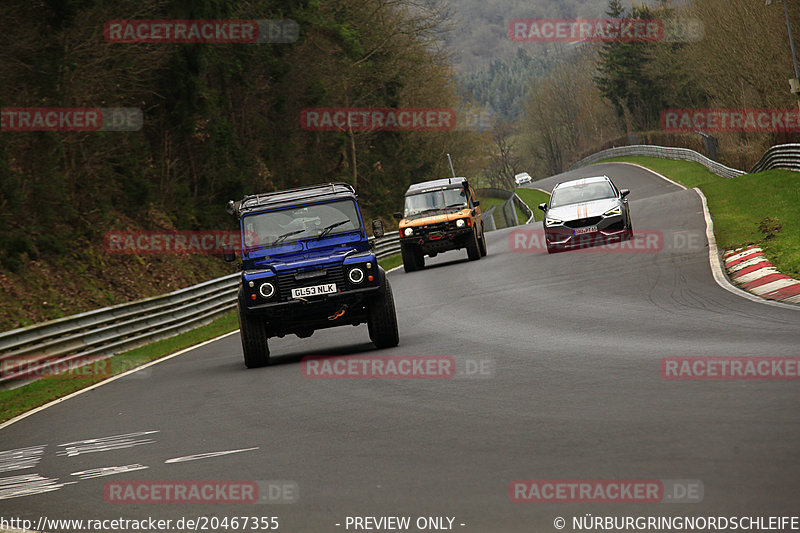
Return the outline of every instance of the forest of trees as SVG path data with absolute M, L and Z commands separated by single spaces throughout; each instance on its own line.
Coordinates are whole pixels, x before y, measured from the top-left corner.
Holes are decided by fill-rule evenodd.
M 748 0 L 694 0 L 690 2 L 661 1 L 652 6 L 638 4 L 631 7 L 617 0 L 610 0 L 606 16 L 659 19 L 672 26 L 690 21 L 704 32 L 686 39 L 673 39 L 669 42 L 631 42 L 587 43 L 575 54 L 540 78 L 533 79 L 526 94 L 525 114 L 519 129 L 522 139 L 517 143 L 523 160 L 539 177 L 560 172 L 584 155 L 605 147 L 633 142 L 671 145 L 702 149 L 702 139 L 698 133 L 677 134 L 660 132 L 660 111 L 669 108 L 748 108 L 797 109 L 798 99 L 789 92 L 788 78 L 794 77 L 786 25 L 781 7 Z M 714 133 L 719 139 L 719 159 L 728 165 L 746 169 L 756 161 L 767 147 L 782 142 L 798 142 L 798 134 L 773 132 L 769 133 Z M 792 27 L 800 29 L 800 5 L 789 3 Z
M 0 73 L 0 104 L 4 107 L 135 107 L 143 110 L 144 127 L 138 132 L 3 132 L 0 136 L 0 263 L 5 269 L 18 270 L 23 260 L 61 253 L 76 243 L 100 243 L 107 229 L 202 229 L 234 227 L 224 209 L 225 201 L 253 193 L 334 180 L 355 183 L 368 216 L 395 212 L 409 183 L 449 174 L 445 153 L 451 153 L 461 173 L 474 173 L 481 165 L 476 137 L 468 130 L 441 132 L 317 132 L 300 128 L 300 110 L 313 107 L 459 107 L 448 60 L 437 39 L 445 11 L 435 3 L 421 7 L 407 0 L 138 0 L 4 0 L 0 6 Z M 105 21 L 122 18 L 156 19 L 293 19 L 300 25 L 300 38 L 292 44 L 121 44 L 104 41 L 103 28 Z
M 489 69 L 492 64 L 498 62 L 509 65 L 515 60 L 521 48 L 528 56 L 537 60 L 548 60 L 551 55 L 558 55 L 563 46 L 550 43 L 521 43 L 510 40 L 507 33 L 509 21 L 519 18 L 589 18 L 602 17 L 608 5 L 608 0 L 448 0 L 449 9 L 452 14 L 442 36 L 448 48 L 452 51 L 454 69 L 460 74 L 471 75 Z M 649 4 L 659 0 L 648 0 Z
M 408 183 L 449 175 L 445 153 L 453 155 L 457 172 L 483 182 L 508 187 L 515 172 L 529 171 L 536 179 L 560 172 L 582 156 L 613 144 L 648 142 L 703 148 L 698 135 L 659 132 L 659 112 L 666 107 L 797 108 L 797 99 L 789 93 L 787 79 L 794 75 L 781 3 L 766 6 L 759 0 L 558 0 L 178 0 L 3 0 L 0 4 L 0 107 L 132 107 L 142 109 L 144 126 L 136 132 L 0 132 L 0 285 L 6 283 L 5 272 L 23 272 L 27 263 L 68 256 L 74 264 L 108 265 L 110 258 L 95 259 L 109 229 L 230 229 L 234 224 L 224 211 L 225 202 L 245 194 L 333 180 L 356 184 L 366 216 L 384 216 L 397 210 Z M 268 44 L 119 44 L 104 40 L 104 22 L 116 19 L 293 19 L 301 28 L 297 42 Z M 521 43 L 508 38 L 508 23 L 515 18 L 554 17 L 600 17 L 605 15 L 694 21 L 705 29 L 701 38 L 655 43 Z M 304 130 L 300 123 L 301 110 L 315 107 L 448 107 L 457 111 L 460 125 L 453 132 L 332 132 Z M 794 134 L 720 133 L 720 159 L 728 165 L 746 169 L 769 145 L 798 139 Z M 800 38 L 800 3 L 789 2 L 791 22 Z M 482 112 L 493 119 L 477 127 L 468 117 Z

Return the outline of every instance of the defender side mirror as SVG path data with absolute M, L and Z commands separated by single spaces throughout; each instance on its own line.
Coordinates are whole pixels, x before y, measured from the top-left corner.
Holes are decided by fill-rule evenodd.
M 381 219 L 376 219 L 372 221 L 372 230 L 374 237 L 379 238 L 384 236 L 384 228 Z
M 473 206 L 475 207 L 479 207 L 480 205 L 480 201 L 476 200 L 473 202 Z
M 620 192 L 621 197 L 623 198 L 630 194 L 630 190 L 628 189 L 621 189 Z
M 398 220 L 402 220 L 403 218 L 403 213 L 401 212 L 395 212 L 394 214 L 393 212 L 393 217 Z
M 542 211 L 546 211 L 547 204 L 546 203 L 542 203 L 538 205 L 538 208 Z
M 236 260 L 236 256 L 235 251 L 233 246 L 229 244 L 226 244 L 222 246 L 223 253 L 223 257 L 224 261 L 229 262 L 233 262 Z

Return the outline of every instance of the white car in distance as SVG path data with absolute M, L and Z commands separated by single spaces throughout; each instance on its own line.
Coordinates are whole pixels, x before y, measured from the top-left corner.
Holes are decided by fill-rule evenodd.
M 515 175 L 515 182 L 517 186 L 532 182 L 532 179 L 530 175 L 526 172 L 522 172 Z

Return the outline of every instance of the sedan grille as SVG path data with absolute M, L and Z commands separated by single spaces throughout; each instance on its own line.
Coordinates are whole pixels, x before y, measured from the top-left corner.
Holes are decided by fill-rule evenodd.
M 564 225 L 570 228 L 579 228 L 596 225 L 603 217 L 597 216 L 596 217 L 592 217 L 567 221 L 565 221 Z

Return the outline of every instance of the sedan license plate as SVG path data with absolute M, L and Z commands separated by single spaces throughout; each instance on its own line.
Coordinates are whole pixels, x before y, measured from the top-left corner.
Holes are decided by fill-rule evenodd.
M 575 235 L 579 235 L 584 234 L 597 232 L 598 230 L 597 226 L 590 226 L 586 227 L 580 228 L 574 230 L 573 234 Z
M 337 292 L 337 288 L 335 283 L 321 285 L 291 289 L 291 296 L 296 299 L 319 295 L 328 294 Z

